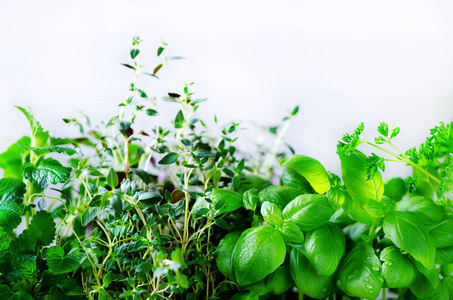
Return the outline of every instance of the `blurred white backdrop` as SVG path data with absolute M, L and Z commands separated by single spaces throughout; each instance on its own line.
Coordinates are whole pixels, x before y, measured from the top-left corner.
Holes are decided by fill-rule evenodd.
M 0 5 L 0 152 L 20 136 L 29 133 L 26 121 L 13 105 L 30 106 L 37 119 L 56 136 L 69 132 L 61 117 L 76 117 L 80 110 L 99 120 L 112 116 L 125 95 L 133 73 L 119 64 L 128 62 L 131 37 L 137 34 L 144 41 L 142 49 L 143 64 L 151 69 L 159 63 L 154 54 L 162 39 L 169 45 L 166 54 L 183 56 L 188 59 L 172 62 L 171 66 L 178 83 L 195 82 L 194 91 L 201 97 L 210 99 L 200 109 L 206 119 L 217 113 L 221 121 L 238 120 L 252 120 L 264 125 L 275 125 L 293 106 L 300 105 L 300 112 L 290 128 L 286 139 L 298 152 L 318 159 L 330 170 L 339 173 L 339 162 L 335 153 L 337 140 L 346 132 L 351 132 L 361 121 L 365 122 L 365 136 L 374 137 L 378 123 L 383 120 L 402 128 L 397 144 L 403 149 L 421 143 L 434 125 L 441 121 L 451 122 L 453 115 L 453 1 L 447 1 L 242 1 L 184 1 L 180 0 L 88 1 L 83 0 L 51 1 L 1 0 Z M 169 75 L 162 73 L 160 81 L 149 80 L 145 89 L 149 95 L 160 97 L 175 90 Z

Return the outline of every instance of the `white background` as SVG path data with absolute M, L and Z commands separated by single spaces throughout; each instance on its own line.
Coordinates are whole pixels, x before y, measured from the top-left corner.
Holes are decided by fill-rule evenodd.
M 339 173 L 339 163 L 335 153 L 336 143 L 345 132 L 351 132 L 361 121 L 365 123 L 365 135 L 371 139 L 375 136 L 375 128 L 381 120 L 402 127 L 398 144 L 403 150 L 423 142 L 430 129 L 440 121 L 451 122 L 453 115 L 453 1 L 169 1 L 136 0 L 132 1 L 67 1 L 39 1 L 1 0 L 0 5 L 0 150 L 28 131 L 26 120 L 13 105 L 30 106 L 36 116 L 51 133 L 62 136 L 69 133 L 61 117 L 76 117 L 81 110 L 101 121 L 115 114 L 127 91 L 133 73 L 119 64 L 128 62 L 131 37 L 138 34 L 144 42 L 142 49 L 143 64 L 151 71 L 159 62 L 154 55 L 161 38 L 169 45 L 164 54 L 184 56 L 186 60 L 172 62 L 171 67 L 178 83 L 195 82 L 193 89 L 199 97 L 210 98 L 200 110 L 203 117 L 210 120 L 215 113 L 223 123 L 230 120 L 252 120 L 264 125 L 275 125 L 294 105 L 300 105 L 300 113 L 291 126 L 286 139 L 299 153 L 317 158 L 330 170 Z M 162 72 L 160 81 L 149 79 L 141 83 L 148 94 L 159 98 L 169 92 L 176 92 L 168 73 Z

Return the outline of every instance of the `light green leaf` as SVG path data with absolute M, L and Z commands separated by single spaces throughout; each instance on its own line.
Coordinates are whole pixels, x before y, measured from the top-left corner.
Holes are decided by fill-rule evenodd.
M 359 244 L 351 250 L 343 261 L 339 269 L 338 282 L 341 289 L 349 295 L 356 297 L 367 299 L 376 299 L 380 293 L 384 280 L 381 274 L 381 263 L 374 253 L 374 249 L 368 244 Z
M 305 247 L 306 255 L 312 265 L 315 269 L 318 275 L 323 276 L 330 276 L 335 272 L 345 252 L 346 247 L 346 243 L 344 235 L 341 229 L 336 225 L 332 223 L 328 223 L 306 234 L 305 239 Z
M 290 264 L 286 264 L 281 266 L 275 271 L 269 275 L 266 279 L 266 284 L 269 291 L 273 295 L 279 295 L 284 293 L 294 285 L 293 279 L 292 279 L 290 271 Z
M 243 205 L 246 209 L 250 210 L 255 211 L 256 207 L 258 203 L 258 190 L 253 188 L 244 192 L 243 197 Z
M 354 201 L 362 205 L 366 203 L 366 201 L 371 200 L 380 201 L 384 192 L 384 185 L 380 173 L 377 171 L 371 180 L 366 180 L 367 176 L 365 171 L 366 166 L 367 156 L 359 151 L 356 151 L 348 156 L 341 155 L 340 157 L 343 180 L 348 192 Z
M 330 206 L 326 197 L 319 195 L 300 195 L 293 200 L 287 205 L 283 211 L 283 216 L 284 220 L 291 220 L 297 224 L 302 231 L 309 231 L 319 227 L 326 223 L 330 218 L 334 212 Z
M 408 192 L 406 187 L 405 182 L 402 178 L 397 177 L 389 180 L 385 183 L 384 195 L 388 197 L 396 202 L 401 201 L 404 196 Z
M 436 248 L 452 247 L 453 245 L 453 219 L 448 218 L 450 219 L 445 219 L 438 223 L 430 227 L 430 231 L 429 232 L 435 244 Z
M 444 248 L 438 248 L 436 249 L 435 264 L 442 265 L 449 264 L 453 263 L 453 247 L 448 247 Z
M 428 232 L 419 221 L 416 217 L 404 212 L 393 212 L 384 217 L 383 228 L 386 235 L 399 247 L 410 254 L 417 260 L 423 264 L 426 268 L 430 269 L 434 267 L 434 262 L 436 249 L 434 242 Z
M 44 155 L 50 153 L 64 153 L 70 156 L 75 154 L 77 152 L 75 149 L 67 147 L 57 146 L 36 147 L 32 147 L 27 145 L 21 144 L 20 145 L 21 147 L 27 150 L 33 151 L 35 153 L 39 156 Z
M 304 235 L 297 224 L 290 220 L 288 220 L 282 222 L 278 224 L 276 228 L 278 229 L 285 241 L 292 243 L 299 244 L 303 243 L 304 239 Z
M 436 204 L 431 200 L 427 198 L 419 196 L 411 197 L 412 198 L 405 199 L 397 203 L 397 210 L 407 212 L 415 216 L 421 223 L 426 224 L 430 224 L 440 222 L 443 218 L 444 213 L 442 207 Z
M 118 176 L 116 172 L 113 168 L 110 168 L 107 177 L 107 184 L 113 189 L 115 189 L 117 185 L 118 187 L 119 181 L 119 180 Z
M 294 155 L 293 157 L 280 160 L 280 165 L 284 167 L 289 168 L 294 170 L 306 179 L 318 194 L 323 194 L 329 189 L 330 185 L 329 178 L 325 169 L 320 162 L 312 158 L 306 156 L 300 155 Z
M 39 185 L 42 189 L 46 187 L 50 183 L 52 184 L 63 183 L 67 181 L 69 177 L 71 172 L 71 168 L 62 166 L 60 162 L 52 158 L 47 158 L 40 161 L 36 166 L 30 163 L 24 164 L 21 168 L 22 176 L 27 179 L 34 183 Z
M 31 222 L 28 230 L 29 232 L 29 236 L 35 239 L 39 242 L 41 246 L 46 246 L 50 245 L 53 241 L 55 237 L 56 229 L 56 225 L 52 217 L 48 212 L 44 211 L 40 211 L 36 213 Z
M 375 218 L 364 208 L 365 203 L 361 203 L 352 199 L 350 195 L 346 191 L 345 195 L 345 199 L 343 205 L 344 212 L 351 218 L 355 221 L 366 224 L 370 224 L 371 225 L 374 221 Z M 373 199 L 369 202 L 374 201 Z
M 21 144 L 30 145 L 30 137 L 24 136 L 15 143 L 10 146 L 7 150 L 0 155 L 0 168 L 4 169 L 3 178 L 11 177 L 21 179 L 20 168 L 22 164 L 22 155 L 24 154 L 25 150 L 18 145 Z
M 335 284 L 335 276 L 319 276 L 309 261 L 300 251 L 295 248 L 292 248 L 290 256 L 290 269 L 292 277 L 296 286 L 302 293 L 307 295 L 312 298 L 319 299 L 326 299 L 335 293 L 337 288 Z
M 80 266 L 80 261 L 77 256 L 72 254 L 65 256 L 64 249 L 59 246 L 54 246 L 48 249 L 46 256 L 47 258 L 47 264 L 50 271 L 54 274 L 61 274 L 71 272 L 77 270 Z
M 250 228 L 244 231 L 237 242 L 234 252 L 234 269 L 236 278 L 239 285 L 246 285 L 251 284 L 260 280 L 276 270 L 284 261 L 286 254 L 286 249 L 284 241 L 279 232 L 269 225 Z
M 380 255 L 380 260 L 383 261 L 382 268 L 382 274 L 384 278 L 386 286 L 390 288 L 403 288 L 409 286 L 416 277 L 415 269 L 408 257 L 404 256 L 398 248 L 394 246 L 390 246 L 383 249 Z
M 242 206 L 242 196 L 238 193 L 234 191 L 225 189 L 218 188 L 214 188 L 211 193 L 209 197 L 212 201 L 215 208 L 215 217 L 225 213 L 231 212 L 236 210 Z M 219 204 L 223 203 L 223 205 Z
M 263 217 L 265 222 L 271 225 L 277 225 L 281 220 L 282 222 L 282 213 L 281 211 L 276 204 L 267 201 L 262 204 L 261 211 L 261 213 Z
M 329 203 L 333 210 L 337 211 L 337 210 L 341 208 L 345 200 L 345 193 L 342 188 L 337 186 L 333 186 L 327 191 L 326 195 Z
M 217 255 L 216 262 L 218 268 L 223 275 L 231 280 L 235 281 L 234 266 L 233 255 L 234 257 L 234 249 L 240 236 L 242 232 L 236 231 L 227 234 L 220 242 L 216 251 Z

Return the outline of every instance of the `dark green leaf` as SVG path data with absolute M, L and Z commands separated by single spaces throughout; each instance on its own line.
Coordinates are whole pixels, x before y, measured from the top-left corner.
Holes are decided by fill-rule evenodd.
M 85 210 L 82 214 L 80 219 L 82 227 L 87 225 L 93 220 L 97 217 L 97 215 L 99 212 L 99 208 L 93 207 L 89 207 L 85 209 Z
M 159 114 L 156 110 L 152 109 L 147 109 L 146 112 L 147 115 L 150 116 L 158 116 Z
M 23 278 L 27 280 L 32 281 L 36 278 L 37 272 L 36 256 L 24 255 L 14 258 L 13 263 L 14 267 L 20 274 Z
M 158 164 L 165 165 L 169 165 L 174 163 L 178 160 L 179 154 L 172 152 L 163 157 L 158 163 Z
M 29 236 L 38 241 L 41 246 L 47 246 L 51 244 L 55 238 L 56 229 L 56 225 L 52 217 L 48 212 L 44 211 L 40 211 L 36 213 L 31 222 L 28 230 L 29 232 Z
M 131 58 L 134 59 L 139 55 L 140 51 L 139 49 L 135 48 L 133 49 L 131 49 L 130 54 Z
M 131 168 L 131 171 L 137 176 L 141 179 L 142 179 L 144 183 L 148 185 L 150 182 L 150 174 L 145 171 L 141 169 Z
M 159 47 L 157 51 L 157 56 L 160 56 L 164 49 L 163 47 Z
M 226 229 L 228 229 L 230 227 L 226 221 L 222 219 L 214 219 L 214 223 L 221 228 Z
M 46 255 L 47 259 L 47 264 L 50 271 L 54 274 L 61 274 L 71 272 L 77 270 L 80 266 L 80 262 L 76 255 L 70 254 L 65 256 L 65 253 L 63 248 L 59 246 L 54 246 L 49 248 Z
M 217 156 L 215 154 L 203 149 L 198 149 L 193 152 L 194 155 L 200 157 L 213 157 Z

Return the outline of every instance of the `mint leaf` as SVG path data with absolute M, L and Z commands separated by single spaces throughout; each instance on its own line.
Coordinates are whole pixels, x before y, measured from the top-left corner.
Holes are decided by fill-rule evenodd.
M 33 151 L 35 153 L 39 156 L 50 153 L 64 153 L 71 156 L 75 154 L 76 150 L 71 148 L 59 146 L 55 146 L 37 147 L 31 147 L 27 145 L 21 144 L 19 144 L 21 147 L 27 150 Z
M 55 246 L 50 248 L 47 252 L 47 264 L 50 271 L 54 274 L 59 274 L 66 273 L 74 271 L 78 269 L 80 265 L 80 262 L 76 255 L 70 254 L 65 257 L 64 249 L 59 246 Z
M 53 241 L 55 237 L 56 229 L 56 225 L 52 217 L 48 212 L 44 211 L 39 211 L 33 218 L 30 224 L 29 231 L 29 235 L 33 238 L 37 240 L 42 246 L 46 246 L 50 245 Z
M 15 143 L 10 146 L 7 150 L 0 155 L 0 168 L 4 169 L 3 177 L 8 177 L 21 178 L 20 168 L 22 164 L 22 156 L 25 151 L 19 144 L 26 145 L 30 145 L 30 137 L 24 136 Z
M 0 227 L 3 227 L 5 231 L 9 232 L 16 228 L 20 224 L 22 212 L 24 207 L 22 203 L 25 192 L 25 184 L 18 179 L 10 178 L 0 179 Z
M 13 262 L 14 267 L 20 274 L 23 278 L 28 280 L 30 281 L 34 279 L 35 279 L 37 270 L 36 257 L 36 256 L 27 255 L 23 255 L 14 259 Z
M 51 157 L 46 159 L 42 160 L 36 165 L 29 163 L 24 164 L 21 168 L 22 176 L 27 179 L 36 184 L 37 184 L 43 189 L 48 186 L 49 182 L 52 184 L 63 183 L 69 178 L 71 170 L 72 169 L 68 167 L 64 167 L 61 163 Z
M 7 201 L 5 202 L 13 201 L 18 203 L 22 203 L 23 201 L 23 197 L 26 191 L 26 187 L 25 185 L 21 180 L 13 178 L 2 178 L 4 179 L 0 179 L 0 195 L 1 199 L 0 201 Z

